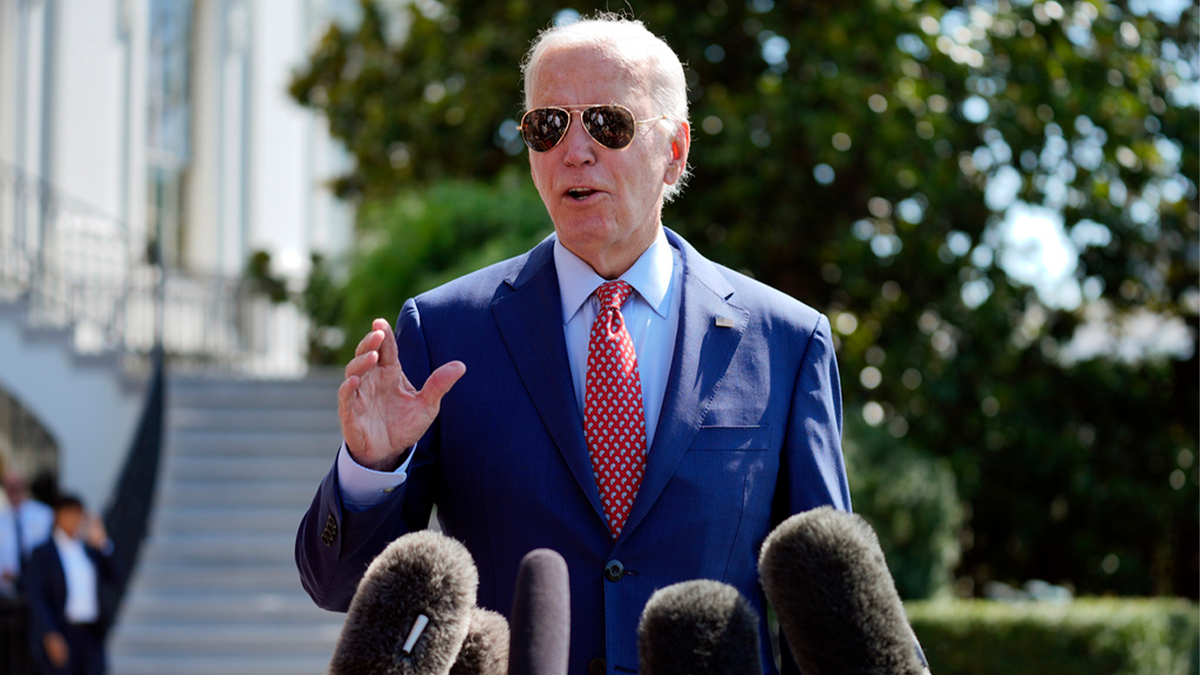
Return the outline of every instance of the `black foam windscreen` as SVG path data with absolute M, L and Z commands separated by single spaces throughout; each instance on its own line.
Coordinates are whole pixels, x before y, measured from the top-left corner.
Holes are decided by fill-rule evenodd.
M 568 666 L 570 635 L 570 592 L 568 568 L 564 559 L 557 552 L 547 549 L 536 549 L 526 554 L 520 564 L 516 581 L 510 627 L 511 634 L 508 675 L 566 675 Z
M 876 534 L 861 516 L 823 507 L 792 516 L 781 524 L 766 538 L 760 554 L 759 569 L 764 590 L 778 617 L 779 624 L 798 666 L 807 675 L 916 675 L 927 671 L 919 656 L 921 651 L 909 624 Z
M 478 571 L 468 550 L 458 541 L 434 531 L 419 531 L 399 537 L 374 559 L 357 588 L 330 665 L 330 674 L 338 675 L 446 675 L 454 664 L 468 632 L 479 583 Z
M 506 675 L 507 670 L 510 634 L 508 622 L 503 615 L 493 611 L 477 607 L 472 608 L 468 632 L 455 663 L 450 670 L 450 675 Z
M 713 580 L 693 580 L 668 586 L 655 592 L 645 606 L 638 627 L 640 672 L 644 675 L 739 675 L 763 673 L 759 629 L 759 617 L 745 597 L 733 586 Z

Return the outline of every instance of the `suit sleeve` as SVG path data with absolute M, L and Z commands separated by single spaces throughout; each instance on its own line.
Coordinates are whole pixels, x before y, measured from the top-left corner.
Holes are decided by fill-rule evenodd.
M 56 613 L 52 607 L 53 600 L 49 577 L 53 567 L 59 563 L 52 559 L 53 551 L 48 554 L 44 547 L 39 547 L 31 555 L 25 578 L 29 608 L 30 624 L 30 638 L 35 646 L 40 646 L 43 636 L 51 632 L 61 633 L 63 629 L 56 620 Z
M 842 406 L 840 380 L 829 322 L 822 314 L 806 346 L 793 393 L 791 418 L 785 443 L 784 464 L 776 496 L 775 526 L 791 515 L 825 505 L 831 505 L 841 510 L 851 511 L 851 503 L 841 444 L 842 424 Z M 781 631 L 782 675 L 801 675 Z
M 123 566 L 118 566 L 114 554 L 114 544 L 110 541 L 103 549 L 93 547 L 89 545 L 85 548 L 86 554 L 92 562 L 97 573 L 98 581 L 105 583 L 112 583 L 116 581 L 123 570 Z
M 407 480 L 373 507 L 359 512 L 344 507 L 340 493 L 336 463 L 323 480 L 299 527 L 296 540 L 295 555 L 302 585 L 318 606 L 330 610 L 346 612 L 361 579 L 373 559 L 392 541 L 403 534 L 426 527 L 432 505 L 431 481 L 426 478 L 436 455 L 437 421 L 417 446 Z M 402 368 L 414 386 L 421 387 L 431 371 L 415 302 L 410 299 L 404 306 L 396 325 L 396 335 Z
M 830 324 L 824 316 L 820 316 L 804 350 L 791 401 L 791 416 L 784 444 L 783 468 L 776 496 L 776 525 L 791 515 L 827 504 L 847 512 L 852 509 L 842 450 L 842 406 L 840 381 Z

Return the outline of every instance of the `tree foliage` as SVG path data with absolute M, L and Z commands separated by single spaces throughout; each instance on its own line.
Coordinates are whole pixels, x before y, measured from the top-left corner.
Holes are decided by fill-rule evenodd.
M 694 178 L 663 218 L 708 254 L 825 310 L 837 329 L 847 414 L 950 464 L 967 507 L 958 584 L 964 592 L 992 579 L 1020 582 L 1033 576 L 1072 585 L 1082 592 L 1197 594 L 1200 557 L 1197 540 L 1198 314 L 1198 156 L 1196 6 L 1188 5 L 1179 18 L 1149 14 L 1141 3 L 1103 0 L 830 1 L 711 0 L 704 5 L 639 1 L 628 9 L 673 46 L 686 63 L 692 108 Z M 554 20 L 598 9 L 589 4 L 515 0 L 500 3 L 420 2 L 398 11 L 364 0 L 356 27 L 331 27 L 291 86 L 296 99 L 322 111 L 358 162 L 338 183 L 339 194 L 369 205 L 450 178 L 488 180 L 508 169 L 529 170 L 515 126 L 521 99 L 518 63 L 535 33 Z M 1034 289 L 1039 261 L 1020 246 L 1013 213 L 1027 204 L 1054 215 L 1041 225 L 1062 240 L 1072 256 L 1055 289 Z M 1152 338 L 1180 335 L 1171 348 L 1129 350 L 1146 325 Z

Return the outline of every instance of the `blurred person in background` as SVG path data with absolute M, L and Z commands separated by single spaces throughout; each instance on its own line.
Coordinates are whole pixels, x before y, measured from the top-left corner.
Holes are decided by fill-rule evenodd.
M 4 474 L 4 488 L 7 502 L 0 510 L 0 596 L 12 598 L 20 595 L 21 577 L 32 551 L 50 538 L 54 522 L 53 508 L 31 497 L 29 487 L 24 477 L 19 471 L 12 469 Z
M 58 497 L 54 509 L 54 529 L 50 540 L 35 549 L 29 559 L 26 588 L 30 607 L 30 641 L 35 661 L 43 675 L 100 675 L 106 672 L 105 639 L 110 623 L 110 615 L 102 603 L 101 586 L 115 578 L 112 556 L 113 546 L 99 517 L 86 511 L 80 498 L 69 495 Z

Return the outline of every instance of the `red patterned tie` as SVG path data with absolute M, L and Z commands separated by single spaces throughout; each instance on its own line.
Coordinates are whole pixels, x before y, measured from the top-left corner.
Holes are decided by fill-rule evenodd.
M 590 452 L 593 469 L 613 539 L 621 533 L 639 488 L 645 468 L 646 439 L 641 384 L 634 348 L 619 307 L 633 290 L 627 282 L 617 280 L 604 283 L 595 293 L 601 304 L 590 335 L 587 367 L 584 418 L 584 433 Z

